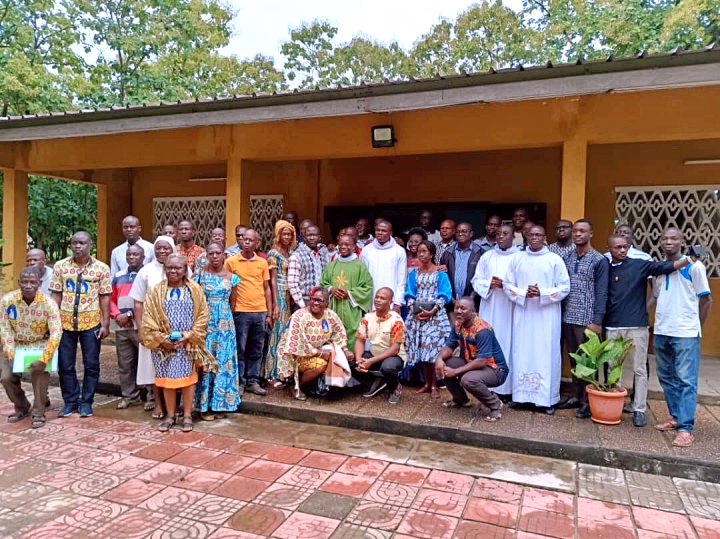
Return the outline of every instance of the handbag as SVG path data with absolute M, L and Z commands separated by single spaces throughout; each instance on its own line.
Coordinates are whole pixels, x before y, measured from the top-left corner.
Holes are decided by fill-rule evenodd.
M 422 309 L 426 311 L 429 311 L 436 307 L 436 304 L 433 302 L 416 302 L 413 304 L 412 313 L 415 315 L 420 314 Z

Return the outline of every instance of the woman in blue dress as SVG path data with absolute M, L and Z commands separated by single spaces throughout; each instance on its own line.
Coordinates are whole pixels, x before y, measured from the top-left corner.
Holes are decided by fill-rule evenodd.
M 209 372 L 201 373 L 197 386 L 195 404 L 201 413 L 201 419 L 209 421 L 224 417 L 225 412 L 235 412 L 241 402 L 238 384 L 238 370 L 236 336 L 231 307 L 234 303 L 237 286 L 240 282 L 240 278 L 224 268 L 225 255 L 224 246 L 212 241 L 206 248 L 208 262 L 195 278 L 205 294 L 210 314 L 206 340 L 206 347 L 217 361 L 219 370 L 217 374 Z
M 451 331 L 449 320 L 444 305 L 452 299 L 452 289 L 447 273 L 439 270 L 433 262 L 436 251 L 436 245 L 425 239 L 417 248 L 417 257 L 421 265 L 411 271 L 408 279 L 405 297 L 409 312 L 406 322 L 406 347 L 409 366 L 421 365 L 425 384 L 416 393 L 430 393 L 433 399 L 440 398 L 434 367 L 434 363 Z

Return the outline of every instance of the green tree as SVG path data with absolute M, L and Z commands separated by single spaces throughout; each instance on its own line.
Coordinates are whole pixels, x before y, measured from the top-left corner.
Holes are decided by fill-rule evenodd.
M 336 47 L 333 52 L 333 57 L 337 72 L 337 83 L 345 85 L 357 85 L 364 81 L 376 83 L 382 82 L 386 79 L 396 79 L 410 72 L 409 58 L 406 52 L 397 42 L 393 42 L 386 46 L 368 37 L 356 36 L 349 42 Z
M 339 29 L 327 21 L 317 19 L 309 23 L 304 23 L 290 31 L 290 39 L 281 45 L 281 52 L 286 58 L 284 66 L 288 80 L 292 82 L 297 80 L 298 86 L 306 89 L 316 86 L 327 87 L 335 83 L 339 80 L 333 41 Z

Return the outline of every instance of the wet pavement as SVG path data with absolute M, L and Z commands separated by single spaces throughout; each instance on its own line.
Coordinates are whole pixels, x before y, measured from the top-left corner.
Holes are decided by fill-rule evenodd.
M 28 419 L 16 424 L 0 423 L 0 538 L 178 538 L 375 539 L 586 538 L 675 538 L 720 539 L 720 485 L 710 483 L 447 443 L 240 414 L 212 422 L 197 422 L 194 433 L 158 433 L 155 422 L 138 406 L 119 412 L 111 398 L 100 398 L 94 418 L 56 418 L 57 410 L 50 411 L 46 427 L 32 431 Z M 4 395 L 0 399 L 0 415 L 13 411 Z M 60 405 L 57 387 L 50 390 L 54 406 Z

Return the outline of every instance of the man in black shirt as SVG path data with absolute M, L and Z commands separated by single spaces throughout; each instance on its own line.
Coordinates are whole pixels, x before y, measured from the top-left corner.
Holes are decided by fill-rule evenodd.
M 688 265 L 692 261 L 688 258 L 674 261 L 657 262 L 627 257 L 630 245 L 626 237 L 618 234 L 608 237 L 608 247 L 611 257 L 609 273 L 608 299 L 604 322 L 608 338 L 616 338 L 620 337 L 634 341 L 630 351 L 634 376 L 633 419 L 635 427 L 642 427 L 646 425 L 645 417 L 648 381 L 647 364 L 647 352 L 649 336 L 649 325 L 646 305 L 648 277 L 669 274 Z

